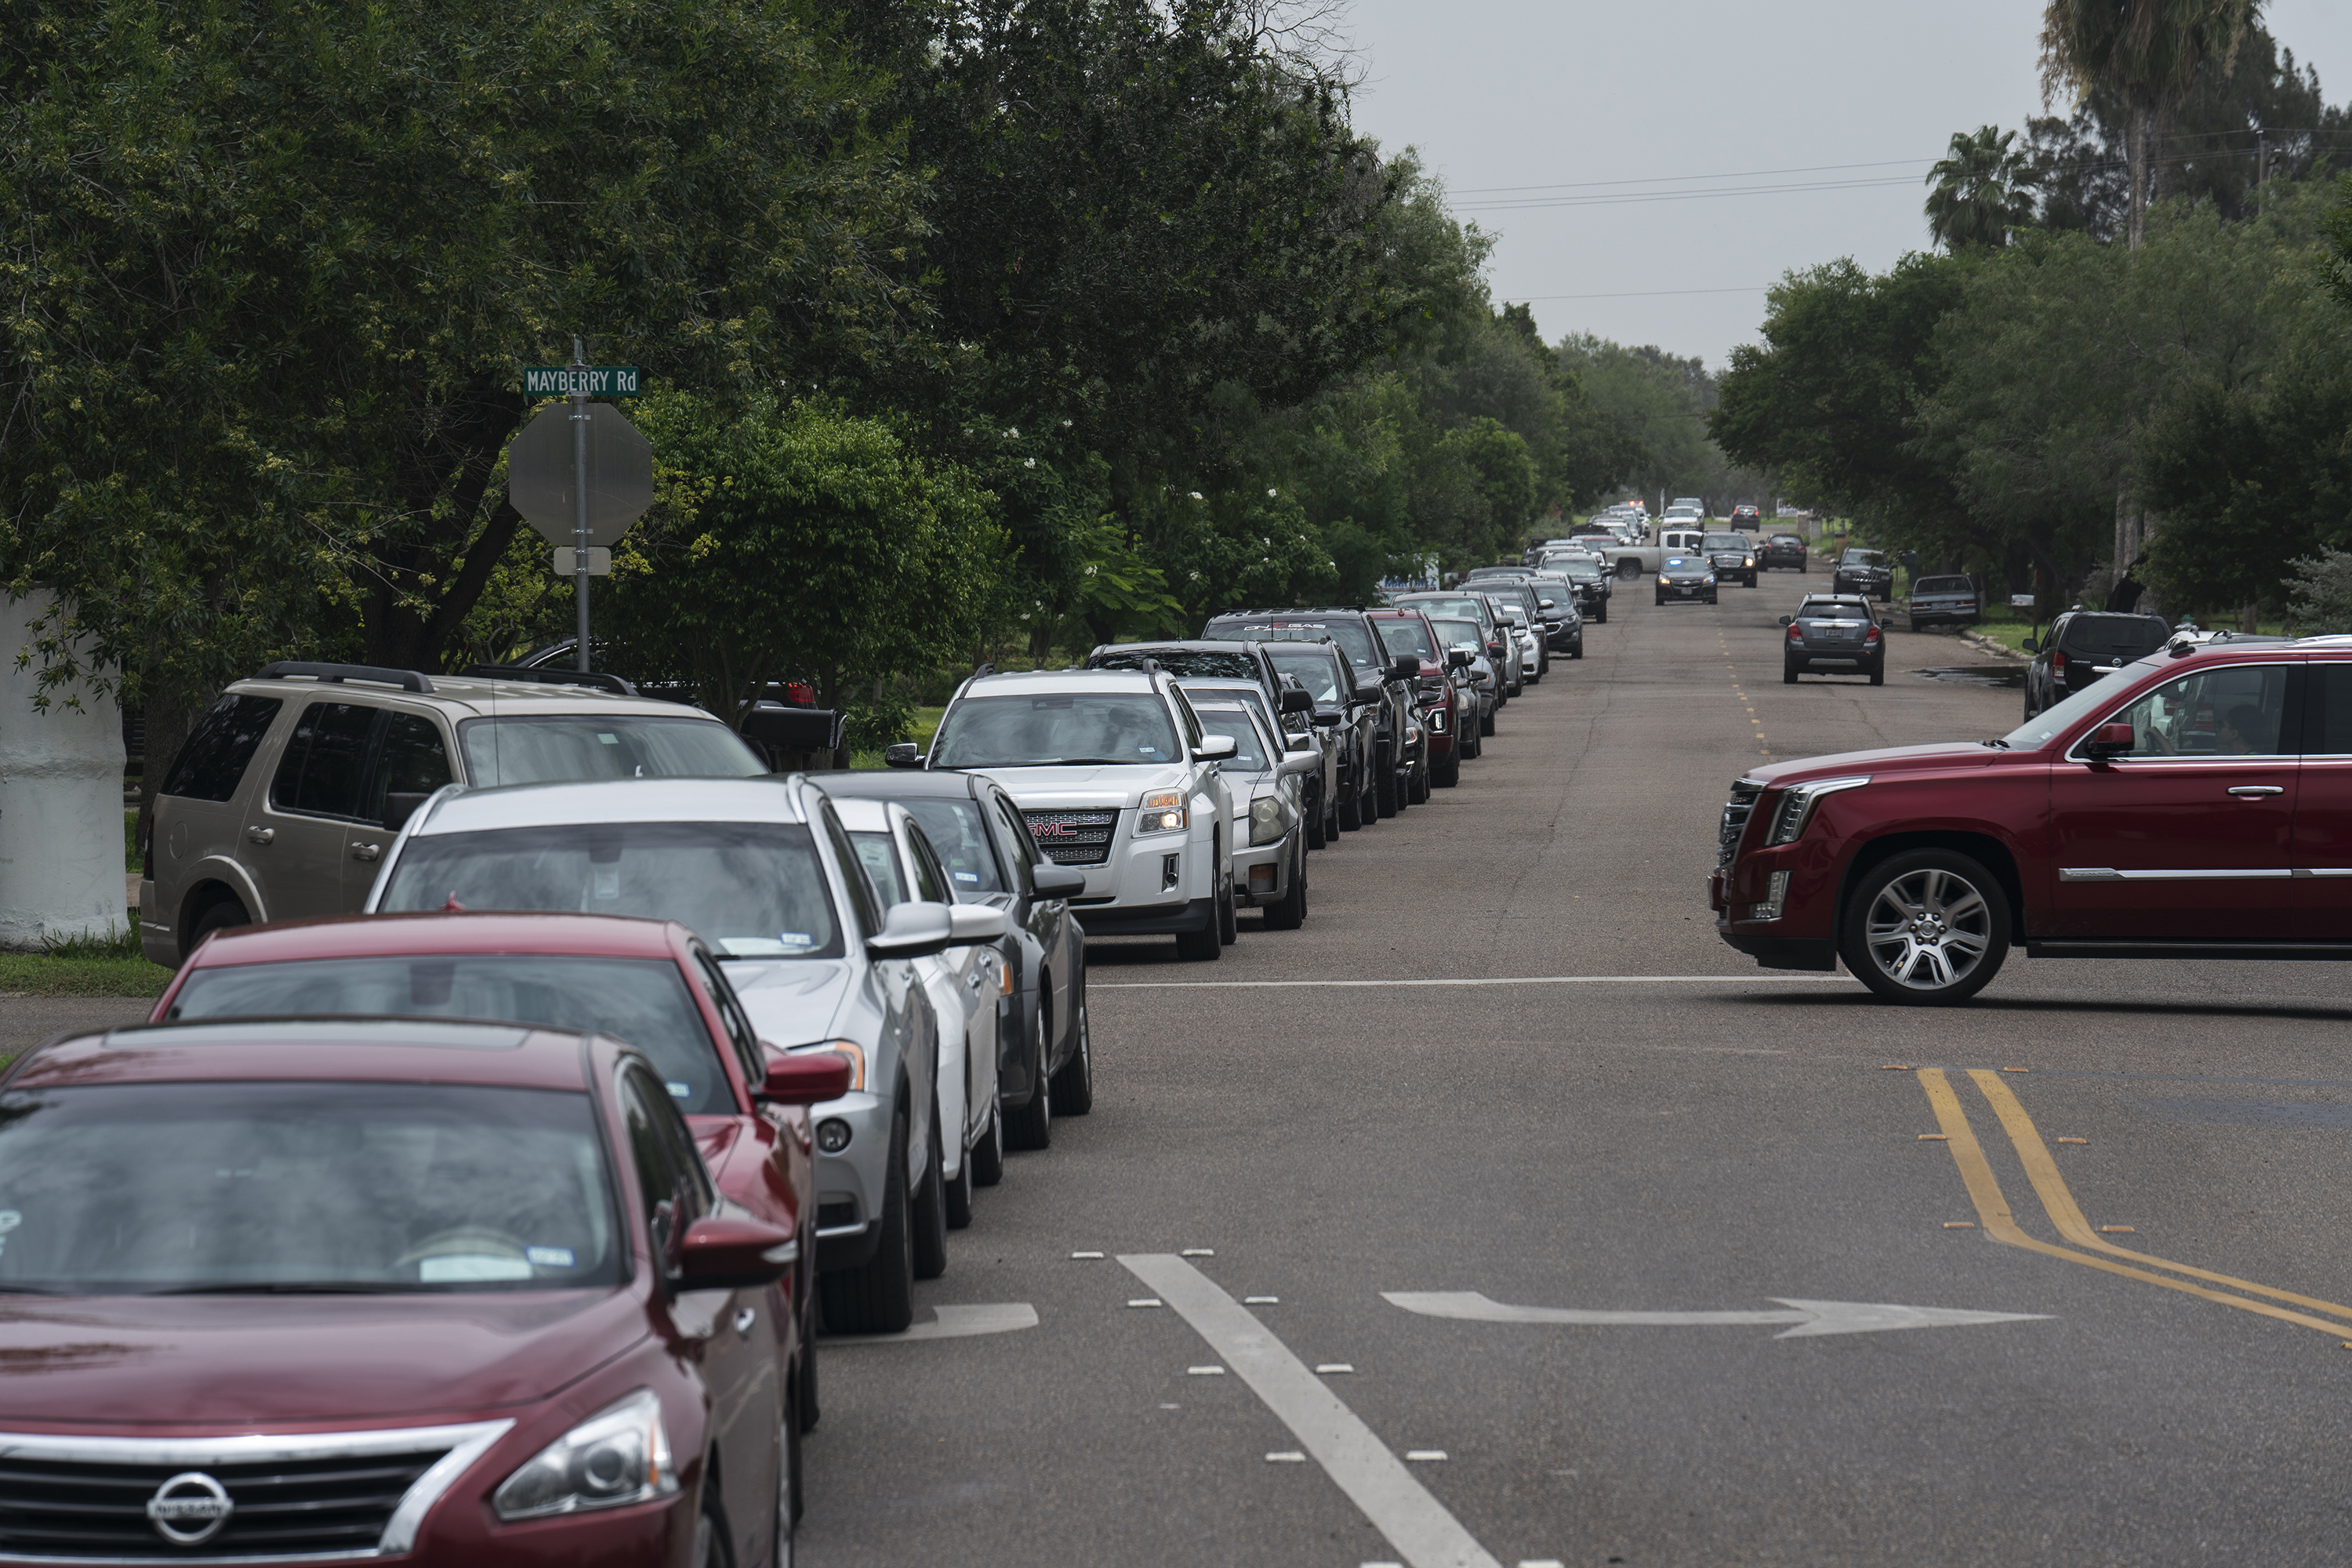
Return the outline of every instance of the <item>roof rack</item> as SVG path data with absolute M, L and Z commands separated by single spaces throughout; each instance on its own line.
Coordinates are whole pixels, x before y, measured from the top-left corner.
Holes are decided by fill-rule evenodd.
M 352 664 L 279 661 L 266 666 L 253 678 L 262 679 L 309 677 L 324 683 L 340 683 L 349 679 L 392 685 L 413 693 L 432 695 L 435 689 L 429 677 L 419 671 Z
M 553 668 L 510 665 L 475 664 L 462 673 L 470 678 L 587 687 L 626 697 L 639 696 L 636 687 L 627 679 L 609 672 L 566 670 Z

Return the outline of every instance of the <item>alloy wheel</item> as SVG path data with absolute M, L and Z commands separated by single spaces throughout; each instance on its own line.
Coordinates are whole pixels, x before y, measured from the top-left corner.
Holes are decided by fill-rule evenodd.
M 1946 992 L 1967 982 L 1994 945 L 1992 910 L 1983 893 L 1966 878 L 1943 867 L 1922 867 L 1892 879 L 1877 892 L 1865 917 L 1864 943 L 1870 959 L 1880 973 L 1897 985 L 1919 992 Z

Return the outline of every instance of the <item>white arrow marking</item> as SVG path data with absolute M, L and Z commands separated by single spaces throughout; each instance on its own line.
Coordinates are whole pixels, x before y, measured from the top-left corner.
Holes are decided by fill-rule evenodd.
M 822 1342 L 826 1347 L 863 1344 L 891 1344 L 998 1333 L 1036 1327 L 1039 1321 L 1034 1308 L 1026 1302 L 1003 1304 L 942 1305 L 936 1308 L 936 1321 L 918 1323 L 897 1334 L 825 1336 Z
M 1670 1311 L 1611 1310 L 1522 1307 L 1496 1302 L 1478 1292 L 1382 1292 L 1384 1299 L 1406 1310 L 1427 1316 L 1475 1321 L 1608 1326 L 1673 1326 L 1790 1325 L 1775 1339 L 2041 1320 L 2049 1315 L 1775 1298 L 1783 1310 Z

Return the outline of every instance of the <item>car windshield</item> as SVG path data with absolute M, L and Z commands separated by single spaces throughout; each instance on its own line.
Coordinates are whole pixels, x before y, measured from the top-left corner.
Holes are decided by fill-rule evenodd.
M 117 1084 L 21 1090 L 0 1095 L 0 1182 L 9 1226 L 0 1260 L 0 1292 L 103 1295 L 167 1292 L 434 1292 L 609 1287 L 620 1279 L 623 1247 L 593 1102 L 585 1093 L 451 1084 L 242 1081 Z
M 636 777 L 751 777 L 771 771 L 739 735 L 716 719 L 616 714 L 597 716 L 526 715 L 469 719 L 457 727 L 472 782 L 478 786 L 550 782 Z
M 1472 620 L 1485 626 L 1491 616 L 1491 608 L 1466 595 L 1439 598 L 1416 598 L 1406 601 L 1426 616 L 1444 616 Z
M 1242 773 L 1264 772 L 1272 765 L 1264 741 L 1248 711 L 1236 703 L 1194 703 L 1194 710 L 1206 734 L 1231 736 L 1237 745 L 1234 756 L 1220 765 Z
M 2121 663 L 2142 658 L 2168 643 L 2172 630 L 2161 618 L 2134 615 L 2080 613 L 2069 616 L 2059 642 L 2068 652 L 2111 656 L 2107 661 Z
M 1466 645 L 1483 656 L 1484 645 L 1482 630 L 1475 622 L 1458 619 L 1434 619 L 1431 624 L 1439 640 L 1449 649 Z
M 1662 565 L 1662 570 L 1690 569 L 1695 564 L 1685 558 L 1679 556 L 1671 556 L 1664 559 Z
M 1745 552 L 1748 547 L 1748 542 L 1744 536 L 1734 533 L 1709 535 L 1704 539 L 1703 547 L 1708 550 L 1722 550 Z
M 723 957 L 837 958 L 845 953 L 841 928 L 807 827 L 790 824 L 703 822 L 564 824 L 419 836 L 409 839 L 391 870 L 379 907 L 383 912 L 440 910 L 541 910 L 628 915 L 682 921 Z
M 1378 619 L 1374 623 L 1391 656 L 1411 655 L 1429 662 L 1436 662 L 1437 656 L 1425 622 L 1417 616 L 1411 619 Z
M 1884 564 L 1885 557 L 1881 552 L 1861 549 L 1849 549 L 1843 553 L 1840 563 L 1845 565 L 1877 566 Z
M 1914 585 L 1914 594 L 1931 594 L 1969 593 L 1973 591 L 1973 583 L 1965 575 L 1922 577 Z
M 914 797 L 898 800 L 916 820 L 948 870 L 958 894 L 977 896 L 1007 891 L 978 803 L 969 799 Z
M 2002 744 L 2012 749 L 2032 749 L 2042 746 L 2096 710 L 2116 700 L 2123 687 L 2136 678 L 2130 667 L 2108 674 L 2049 708 L 2000 738 Z
M 1102 690 L 989 695 L 965 698 L 950 708 L 929 756 L 931 767 L 981 768 L 1070 763 L 1164 764 L 1181 757 L 1174 725 L 1164 701 L 1153 691 Z
M 666 959 L 496 953 L 371 956 L 197 968 L 191 971 L 167 1013 L 170 1019 L 285 1016 L 425 1016 L 520 1022 L 614 1036 L 642 1051 L 653 1064 L 681 1110 L 690 1114 L 733 1114 L 738 1109 L 714 1040 L 677 963 Z
M 1782 535 L 1774 537 L 1770 542 L 1777 546 L 1796 546 L 1801 548 L 1804 542 L 1801 539 L 1792 536 Z
M 1291 648 L 1276 646 L 1267 649 L 1278 673 L 1297 678 L 1320 708 L 1341 703 L 1339 666 L 1330 653 L 1312 648 Z
M 1138 649 L 1114 648 L 1095 655 L 1088 662 L 1091 668 L 1142 669 L 1149 659 L 1171 675 L 1181 677 L 1256 680 L 1261 671 L 1247 653 L 1239 650 L 1192 649 L 1148 646 Z
M 1318 623 L 1318 628 L 1328 633 L 1353 664 L 1365 668 L 1375 668 L 1381 661 L 1376 657 L 1371 636 L 1363 621 L 1349 618 Z

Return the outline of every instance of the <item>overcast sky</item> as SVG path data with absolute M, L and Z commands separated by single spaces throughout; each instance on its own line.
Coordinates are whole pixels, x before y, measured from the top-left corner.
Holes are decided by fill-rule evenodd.
M 1575 330 L 1700 356 L 1719 369 L 1735 343 L 1754 341 L 1767 286 L 1787 270 L 1848 255 L 1874 271 L 1926 243 L 1923 177 L 1956 132 L 1991 122 L 2012 128 L 2040 111 L 2036 49 L 2042 0 L 1820 0 L 1762 5 L 1748 0 L 1353 0 L 1349 26 L 1368 78 L 1355 102 L 1355 123 L 1391 149 L 1415 144 L 1447 184 L 1455 213 L 1500 236 L 1490 275 L 1496 300 L 1530 301 L 1548 341 Z M 2265 24 L 2299 61 L 2315 64 L 2328 101 L 2352 99 L 2352 5 L 2344 0 L 2271 0 Z M 1633 192 L 1827 183 L 1886 183 L 1671 200 L 1622 200 Z M 1510 210 L 1486 204 L 1570 202 Z

